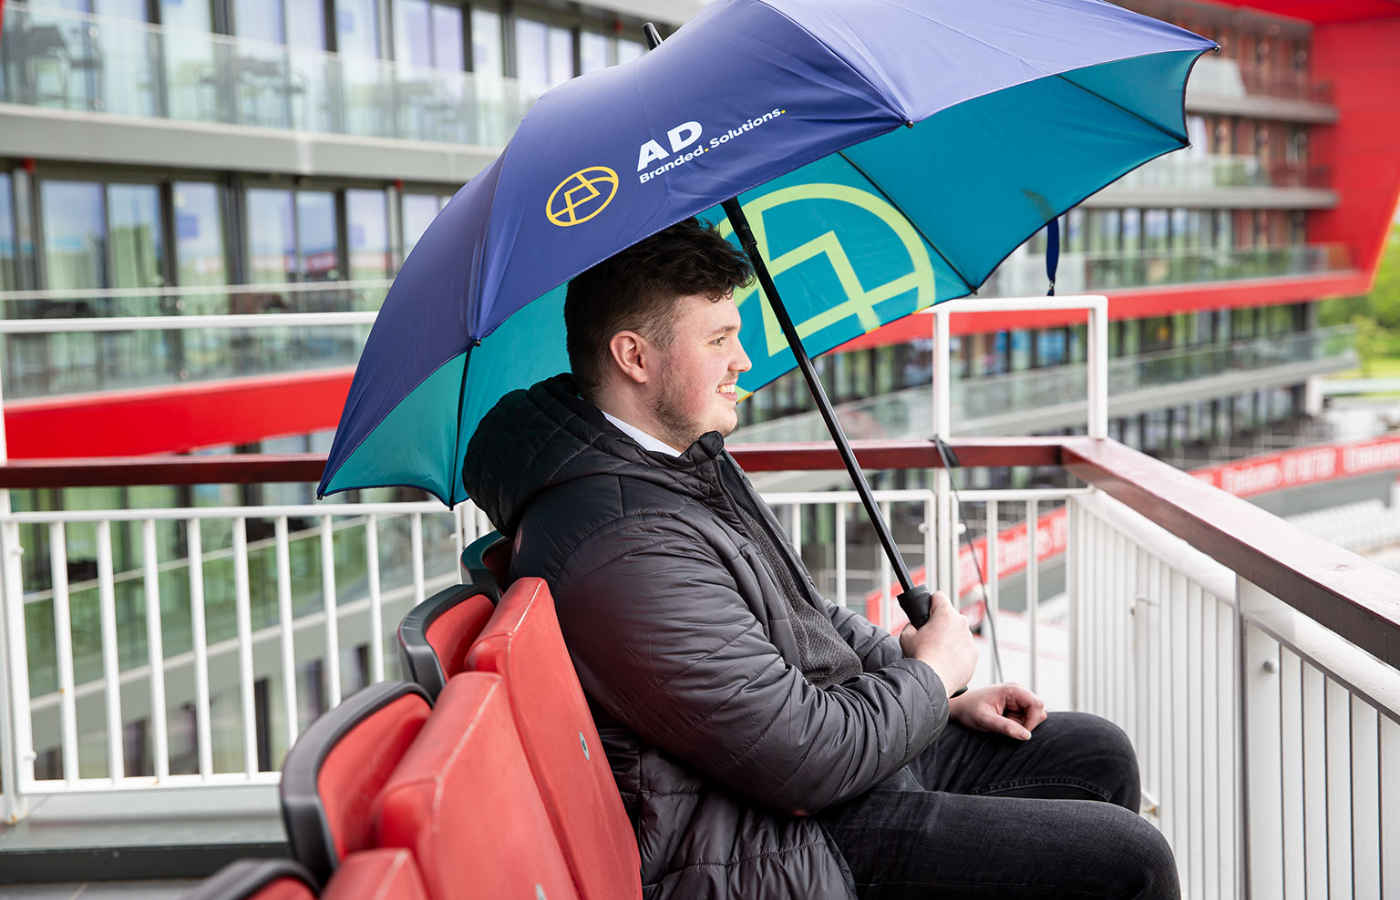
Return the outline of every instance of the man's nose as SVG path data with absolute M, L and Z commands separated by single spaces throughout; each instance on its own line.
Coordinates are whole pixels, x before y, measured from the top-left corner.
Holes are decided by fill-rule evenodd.
M 736 334 L 734 342 L 738 352 L 737 358 L 731 361 L 730 369 L 742 373 L 750 370 L 753 367 L 750 360 Z

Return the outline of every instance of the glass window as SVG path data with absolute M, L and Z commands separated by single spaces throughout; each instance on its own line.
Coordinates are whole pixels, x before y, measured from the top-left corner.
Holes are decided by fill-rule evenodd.
M 343 55 L 379 58 L 379 38 L 376 11 L 376 0 L 336 0 L 338 51 Z
M 1031 365 L 1031 332 L 1027 330 L 1015 330 L 1010 333 L 1010 371 L 1023 371 L 1029 369 Z
M 49 288 L 57 290 L 107 287 L 106 268 L 106 219 L 102 186 L 92 182 L 43 181 L 40 188 L 46 277 Z
M 1144 250 L 1151 252 L 1158 252 L 1165 251 L 1168 246 L 1169 222 L 1168 210 L 1157 209 L 1143 211 Z
M 641 42 L 623 39 L 617 40 L 617 55 L 619 64 L 625 63 L 641 57 L 645 51 L 645 45 Z
M 1065 252 L 1072 253 L 1083 252 L 1085 248 L 1085 210 L 1081 208 L 1076 208 L 1069 211 L 1064 220 L 1062 236 Z
M 14 207 L 10 174 L 0 172 L 0 290 L 17 290 L 17 246 L 13 212 Z
M 163 268 L 164 249 L 161 222 L 159 189 L 154 185 L 115 184 L 108 187 L 108 204 L 111 269 L 110 287 L 158 287 L 164 285 Z
M 583 29 L 580 34 L 580 72 L 584 74 L 604 68 L 610 65 L 610 40 L 608 36 Z
M 499 13 L 493 10 L 473 7 L 471 11 L 472 67 L 474 72 L 482 74 L 500 76 L 504 74 L 504 59 L 501 17 Z
M 297 256 L 292 194 L 289 190 L 252 188 L 247 191 L 246 197 L 250 283 L 282 283 L 290 280 L 296 269 Z
M 386 194 L 378 190 L 346 190 L 346 208 L 348 231 L 350 279 L 355 280 L 378 280 L 390 278 L 391 273 Z
M 405 194 L 401 198 L 403 241 L 405 256 L 411 251 L 439 211 L 439 197 L 431 195 Z
M 218 186 L 207 183 L 175 183 L 173 192 L 176 251 L 176 261 L 178 268 L 178 280 L 181 285 L 227 284 L 225 244 L 222 213 Z
M 463 10 L 459 7 L 435 3 L 432 7 L 433 48 L 433 65 L 437 68 L 461 72 L 466 68 L 465 48 L 463 40 L 464 30 Z
M 1133 254 L 1141 249 L 1141 211 L 1137 209 L 1124 209 L 1122 213 L 1122 249 L 1125 254 Z
M 1120 212 L 1115 209 L 1100 209 L 1090 211 L 1089 251 L 1096 253 L 1117 252 L 1120 229 Z
M 326 26 L 324 5 L 320 2 L 308 2 L 308 0 L 291 0 L 286 9 L 286 16 L 288 39 L 287 43 L 294 48 L 324 51 L 326 47 Z
M 337 236 L 335 198 L 331 192 L 299 191 L 296 196 L 297 235 L 300 253 L 300 273 L 302 281 L 338 281 Z
M 1068 360 L 1068 336 L 1065 329 L 1057 328 L 1037 331 L 1036 362 L 1037 367 L 1057 366 L 1064 365 Z
M 395 0 L 393 8 L 395 55 L 397 61 L 425 67 L 433 66 L 432 49 L 433 42 L 430 6 L 427 0 Z
M 516 44 L 517 76 L 527 90 L 540 91 L 559 84 L 573 76 L 574 68 L 572 34 L 566 29 L 523 18 L 516 21 Z
M 286 35 L 282 0 L 233 0 L 234 29 L 238 36 L 273 43 L 286 44 Z

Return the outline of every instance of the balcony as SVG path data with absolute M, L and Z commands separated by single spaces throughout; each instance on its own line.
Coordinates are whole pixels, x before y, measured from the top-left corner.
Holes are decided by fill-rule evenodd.
M 134 162 L 186 164 L 192 156 L 208 164 L 242 170 L 303 171 L 309 150 L 303 146 L 299 163 L 292 131 L 312 138 L 310 152 L 319 173 L 362 174 L 408 171 L 431 180 L 464 182 L 503 147 L 538 94 L 513 79 L 409 66 L 388 61 L 293 48 L 284 45 L 10 2 L 4 6 L 3 42 L 0 46 L 0 100 L 29 132 L 4 136 L 0 150 L 17 154 L 64 157 L 64 141 L 80 133 L 107 135 L 111 153 Z M 376 151 L 375 139 L 455 145 L 417 151 L 435 162 L 432 169 L 405 169 Z M 199 142 L 198 153 L 162 146 L 174 133 Z M 230 132 L 224 126 L 259 130 L 255 133 Z
M 985 600 L 1002 629 L 1001 677 L 1029 682 L 1056 707 L 1107 715 L 1126 729 L 1139 753 L 1147 816 L 1171 840 L 1188 897 L 1284 896 L 1323 874 L 1365 898 L 1395 889 L 1400 847 L 1382 838 L 1400 825 L 1400 796 L 1390 776 L 1400 765 L 1400 577 L 1311 538 L 1281 520 L 1107 439 L 955 440 L 962 466 L 1053 465 L 1084 485 L 1032 491 L 964 491 L 961 499 L 989 580 Z M 451 514 L 436 503 L 366 502 L 19 512 L 0 516 L 5 594 L 5 814 L 29 818 L 10 828 L 0 852 L 14 878 L 34 869 L 48 842 L 74 839 L 73 810 L 86 808 L 86 835 L 107 826 L 106 845 L 129 850 L 135 829 L 163 850 L 162 872 L 193 875 L 191 844 L 217 834 L 227 856 L 281 846 L 274 785 L 285 749 L 310 720 L 364 684 L 399 676 L 390 636 L 403 612 L 437 588 L 456 582 L 456 553 L 487 526 L 466 506 Z M 831 597 L 893 625 L 888 572 L 870 564 L 874 540 L 848 495 L 769 496 Z M 936 585 L 966 599 L 976 580 L 957 555 L 959 513 L 935 449 L 922 441 L 860 445 L 856 452 L 870 469 L 928 472 L 933 489 L 879 493 L 912 566 L 922 564 Z M 321 457 L 143 461 L 98 465 L 12 464 L 1 473 L 3 487 L 305 482 L 320 474 Z M 742 447 L 736 453 L 749 472 L 834 470 L 840 462 L 827 445 Z M 1062 559 L 1067 568 L 1063 592 L 1041 574 Z M 990 648 L 984 644 L 981 680 L 993 678 Z M 162 823 L 177 808 L 186 818 Z
M 1258 338 L 1109 359 L 1106 363 L 1109 417 L 1120 417 L 1279 384 L 1302 383 L 1312 376 L 1347 370 L 1356 366 L 1353 328 L 1342 326 L 1268 338 Z M 1073 364 L 1006 374 L 951 380 L 951 419 L 959 435 L 997 435 L 1083 426 L 1090 413 L 1085 399 L 1089 378 L 1088 364 Z M 836 407 L 838 415 L 851 437 L 873 440 L 922 438 L 935 433 L 933 387 L 926 385 Z M 746 444 L 821 440 L 827 432 L 816 411 L 745 426 L 735 433 L 730 442 Z M 947 307 L 950 315 L 967 308 L 961 300 Z
M 1251 155 L 1205 155 L 1184 151 L 1163 156 L 1129 173 L 1085 201 L 1086 208 L 1165 208 L 1178 207 L 1228 209 L 1331 209 L 1339 203 L 1339 196 L 1331 189 L 1332 175 L 1330 167 L 1309 165 L 1295 160 L 1263 161 Z
M 354 367 L 391 281 L 362 281 L 196 287 L 0 292 L 0 350 L 3 354 L 4 390 L 7 401 L 69 394 L 171 386 L 211 380 Z
M 1197 285 L 1269 278 L 1328 276 L 1354 272 L 1345 244 L 1297 244 L 1263 248 L 1209 248 L 1119 252 L 1074 252 L 1061 254 L 1056 281 L 1057 291 L 1069 293 L 1147 288 L 1176 285 Z M 1044 291 L 1046 281 L 1044 256 L 1019 251 L 1001 264 L 979 293 L 984 296 L 1021 296 Z
M 1268 69 L 1217 56 L 1208 56 L 1200 59 L 1192 72 L 1185 103 L 1190 112 L 1238 114 L 1314 123 L 1334 123 L 1337 119 L 1337 109 L 1331 105 L 1331 85 L 1313 83 L 1305 73 Z
M 997 626 L 1000 655 L 985 643 L 978 677 L 1027 681 L 1056 709 L 1083 709 L 1109 717 L 1129 733 L 1139 754 L 1147 816 L 1171 841 L 1189 898 L 1275 897 L 1331 889 L 1349 896 L 1380 897 L 1400 888 L 1400 804 L 1400 577 L 1339 548 L 1331 547 L 1248 503 L 1104 437 L 1109 413 L 1105 300 L 1078 297 L 1089 313 L 1088 438 L 958 438 L 950 443 L 964 469 L 1030 466 L 1059 472 L 1052 488 L 958 491 L 937 450 L 925 440 L 865 442 L 855 449 L 867 469 L 902 472 L 929 487 L 876 493 L 917 576 L 986 613 Z M 457 579 L 460 549 L 490 527 L 468 503 L 452 511 L 389 488 L 309 502 L 325 458 L 305 455 L 19 462 L 0 468 L 0 647 L 0 773 L 6 821 L 0 867 L 10 879 L 201 876 L 234 856 L 285 852 L 276 796 L 278 768 L 289 746 L 310 721 L 363 685 L 400 676 L 391 638 L 408 608 Z M 825 593 L 888 626 L 899 627 L 889 570 L 852 494 L 835 492 L 767 493 Z M 835 449 L 826 443 L 737 445 L 734 453 L 749 472 L 822 477 L 841 468 Z M 106 488 L 60 509 L 26 509 L 33 488 Z M 940 374 L 930 403 L 934 432 L 946 434 L 954 411 L 952 383 Z M 1147 360 L 1137 377 L 1149 384 L 1188 363 Z M 948 372 L 947 316 L 939 315 L 936 372 Z M 228 484 L 262 496 L 262 503 L 233 501 Z M 74 845 L 102 850 L 74 866 Z M 1228 364 L 1226 352 L 1202 356 L 1206 368 Z M 124 489 L 125 509 L 111 506 L 112 488 Z M 973 557 L 987 574 L 986 591 L 979 586 Z

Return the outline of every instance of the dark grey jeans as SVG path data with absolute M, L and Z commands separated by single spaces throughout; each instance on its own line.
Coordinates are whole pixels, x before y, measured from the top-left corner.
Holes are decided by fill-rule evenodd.
M 1089 714 L 1056 711 L 1025 741 L 974 731 L 952 722 L 924 753 L 903 770 L 867 794 L 821 813 L 819 817 L 850 866 L 861 900 L 951 900 L 1001 898 L 1045 900 L 1179 900 L 1180 892 L 1173 854 L 1161 834 L 1137 814 L 1140 800 L 1139 772 L 1127 735 L 1111 722 Z

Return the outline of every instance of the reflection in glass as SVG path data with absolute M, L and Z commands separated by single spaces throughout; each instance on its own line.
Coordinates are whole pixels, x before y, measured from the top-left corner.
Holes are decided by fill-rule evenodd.
M 610 43 L 609 38 L 605 35 L 583 29 L 580 34 L 580 68 L 582 75 L 607 67 L 610 63 L 609 57 Z
M 479 75 L 492 76 L 504 76 L 504 59 L 501 17 L 496 11 L 474 7 L 471 11 L 472 61 L 473 71 Z
M 215 68 L 213 28 L 209 3 L 186 0 L 161 0 L 161 21 L 171 31 L 162 36 L 160 46 L 165 62 L 168 116 L 178 119 L 202 119 L 212 107 L 203 82 Z
M 517 19 L 516 27 L 517 76 L 527 91 L 540 92 L 563 82 L 574 75 L 572 35 L 568 30 L 527 19 Z
M 180 285 L 226 284 L 225 244 L 218 186 L 210 183 L 184 182 L 175 184 L 173 192 L 176 247 L 177 275 Z
M 640 42 L 622 39 L 619 39 L 617 43 L 617 55 L 619 64 L 625 63 L 641 57 L 645 51 L 644 45 Z
M 336 21 L 339 52 L 343 55 L 379 58 L 379 42 L 375 0 L 336 0 Z
M 103 192 L 100 184 L 89 182 L 43 181 L 40 191 L 43 225 L 45 268 L 48 288 L 56 290 L 106 287 L 106 234 Z
M 286 44 L 286 36 L 282 0 L 233 0 L 234 28 L 237 36 L 278 44 Z
M 439 211 L 439 198 L 433 195 L 405 194 L 401 197 L 403 235 L 405 258 L 409 254 Z
M 339 276 L 337 254 L 336 216 L 334 196 L 331 192 L 299 191 L 296 196 L 297 233 L 300 251 L 300 276 L 303 281 L 337 280 Z
M 439 4 L 433 4 L 432 9 L 433 63 L 436 68 L 461 72 L 466 68 L 465 49 L 463 41 L 463 13 L 459 7 Z
M 290 190 L 250 188 L 246 194 L 249 258 L 249 282 L 259 284 L 288 282 L 296 269 L 296 238 L 294 229 L 292 195 Z
M 111 248 L 111 287 L 159 287 L 164 285 L 163 268 L 163 236 L 161 225 L 159 190 L 155 185 L 112 184 L 108 188 L 109 233 Z
M 432 50 L 433 40 L 429 4 L 426 0 L 397 0 L 394 4 L 394 25 L 395 57 L 397 61 L 425 67 L 433 66 Z
M 350 280 L 380 280 L 390 278 L 391 272 L 387 211 L 387 199 L 383 190 L 346 190 L 346 208 L 349 245 Z

